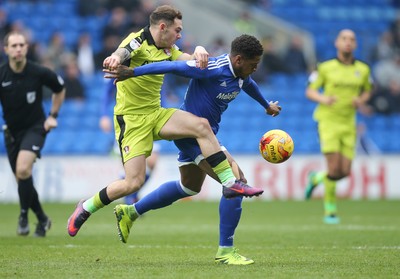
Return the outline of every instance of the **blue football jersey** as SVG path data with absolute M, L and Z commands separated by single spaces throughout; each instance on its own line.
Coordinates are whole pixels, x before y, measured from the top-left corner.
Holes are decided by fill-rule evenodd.
M 262 95 L 256 83 L 252 80 L 250 76 L 245 79 L 236 76 L 233 70 L 231 62 L 227 53 L 217 57 L 210 57 L 207 68 L 200 69 L 195 60 L 187 61 L 170 61 L 154 63 L 138 67 L 134 69 L 134 75 L 137 76 L 148 74 L 172 73 L 191 78 L 181 109 L 192 113 L 201 117 L 207 118 L 215 134 L 218 132 L 219 126 L 223 112 L 227 109 L 229 102 L 235 99 L 242 90 L 262 105 L 265 109 L 269 106 L 268 102 Z

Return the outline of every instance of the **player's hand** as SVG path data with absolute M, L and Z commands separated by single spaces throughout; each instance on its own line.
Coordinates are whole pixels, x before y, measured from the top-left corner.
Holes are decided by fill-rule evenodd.
M 333 105 L 336 101 L 337 100 L 335 96 L 321 96 L 323 97 L 320 103 L 324 104 L 325 105 L 329 106 Z
M 197 46 L 194 51 L 193 55 L 196 61 L 199 63 L 200 69 L 204 69 L 208 66 L 208 62 L 209 54 L 205 49 L 205 48 L 201 46 Z
M 117 55 L 112 54 L 111 56 L 105 58 L 105 60 L 103 62 L 103 68 L 113 70 L 118 66 L 121 64 L 121 58 Z
M 266 109 L 266 113 L 269 115 L 273 116 L 274 117 L 278 115 L 279 115 L 280 112 L 282 108 L 277 104 L 280 102 L 276 101 L 274 102 L 270 101 L 269 103 L 269 107 Z
M 58 122 L 57 119 L 52 116 L 48 116 L 44 123 L 44 128 L 46 132 L 47 132 L 57 127 L 58 126 Z
M 99 124 L 100 127 L 103 132 L 108 133 L 112 131 L 112 125 L 110 117 L 106 116 L 102 116 L 100 119 Z
M 119 81 L 125 80 L 129 78 L 134 77 L 134 73 L 133 69 L 128 67 L 124 65 L 119 65 L 113 70 L 107 69 L 103 69 L 103 72 L 105 72 L 104 78 L 108 78 L 115 79 L 114 84 Z
M 357 98 L 353 99 L 353 104 L 354 108 L 359 109 L 357 108 L 361 108 L 365 105 L 364 101 L 360 98 Z

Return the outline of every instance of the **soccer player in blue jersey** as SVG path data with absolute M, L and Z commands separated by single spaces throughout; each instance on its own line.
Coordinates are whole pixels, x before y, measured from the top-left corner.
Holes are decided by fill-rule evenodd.
M 208 119 L 214 133 L 218 133 L 221 117 L 231 101 L 235 99 L 238 94 L 242 90 L 254 99 L 265 109 L 267 114 L 274 116 L 278 115 L 281 109 L 277 102 L 268 102 L 262 95 L 256 83 L 251 79 L 250 75 L 255 72 L 260 61 L 263 50 L 262 45 L 255 37 L 248 35 L 242 35 L 233 40 L 230 53 L 209 59 L 207 69 L 200 69 L 197 61 L 167 62 L 154 63 L 132 69 L 121 65 L 115 71 L 104 70 L 106 78 L 117 78 L 117 81 L 146 74 L 153 74 L 172 73 L 191 78 L 184 102 L 180 109 L 193 113 L 198 116 Z M 219 182 L 218 177 L 204 158 L 197 142 L 193 137 L 174 141 L 180 151 L 178 160 L 181 177 L 179 181 L 170 181 L 163 184 L 133 205 L 116 205 L 115 212 L 118 222 L 119 235 L 122 241 L 126 242 L 128 236 L 120 228 L 130 228 L 135 220 L 147 211 L 165 207 L 180 199 L 198 194 L 207 174 Z M 219 208 L 220 218 L 220 233 L 219 248 L 215 259 L 216 263 L 235 265 L 247 265 L 255 262 L 251 259 L 241 256 L 233 245 L 233 236 L 240 219 L 242 210 L 242 197 L 227 198 L 222 195 Z M 246 181 L 244 174 L 227 150 L 222 147 L 237 178 Z

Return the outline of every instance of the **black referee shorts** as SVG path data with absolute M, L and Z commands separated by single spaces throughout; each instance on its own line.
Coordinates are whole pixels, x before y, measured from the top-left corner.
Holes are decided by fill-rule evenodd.
M 44 124 L 40 123 L 33 126 L 25 130 L 19 132 L 15 134 L 11 135 L 9 130 L 4 131 L 5 142 L 8 158 L 12 169 L 15 174 L 16 171 L 16 163 L 19 151 L 26 150 L 34 152 L 39 159 L 41 155 L 40 152 L 44 145 L 47 133 L 44 128 Z

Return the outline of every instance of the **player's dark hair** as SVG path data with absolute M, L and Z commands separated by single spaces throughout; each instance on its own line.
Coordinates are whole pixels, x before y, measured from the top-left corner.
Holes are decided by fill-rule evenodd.
M 242 35 L 234 39 L 231 44 L 231 55 L 235 56 L 236 55 L 240 55 L 247 59 L 251 59 L 262 55 L 263 53 L 263 48 L 259 40 L 253 36 L 245 34 Z
M 22 33 L 18 31 L 12 31 L 8 33 L 7 33 L 4 38 L 3 40 L 3 44 L 4 46 L 8 46 L 9 37 L 12 35 L 20 35 L 24 37 L 26 42 L 26 38 L 25 34 Z
M 162 20 L 166 22 L 168 26 L 169 25 L 173 24 L 175 19 L 178 18 L 176 19 L 182 20 L 182 13 L 178 10 L 171 6 L 167 5 L 163 5 L 158 7 L 151 13 L 150 18 L 150 25 L 155 25 L 159 23 Z

